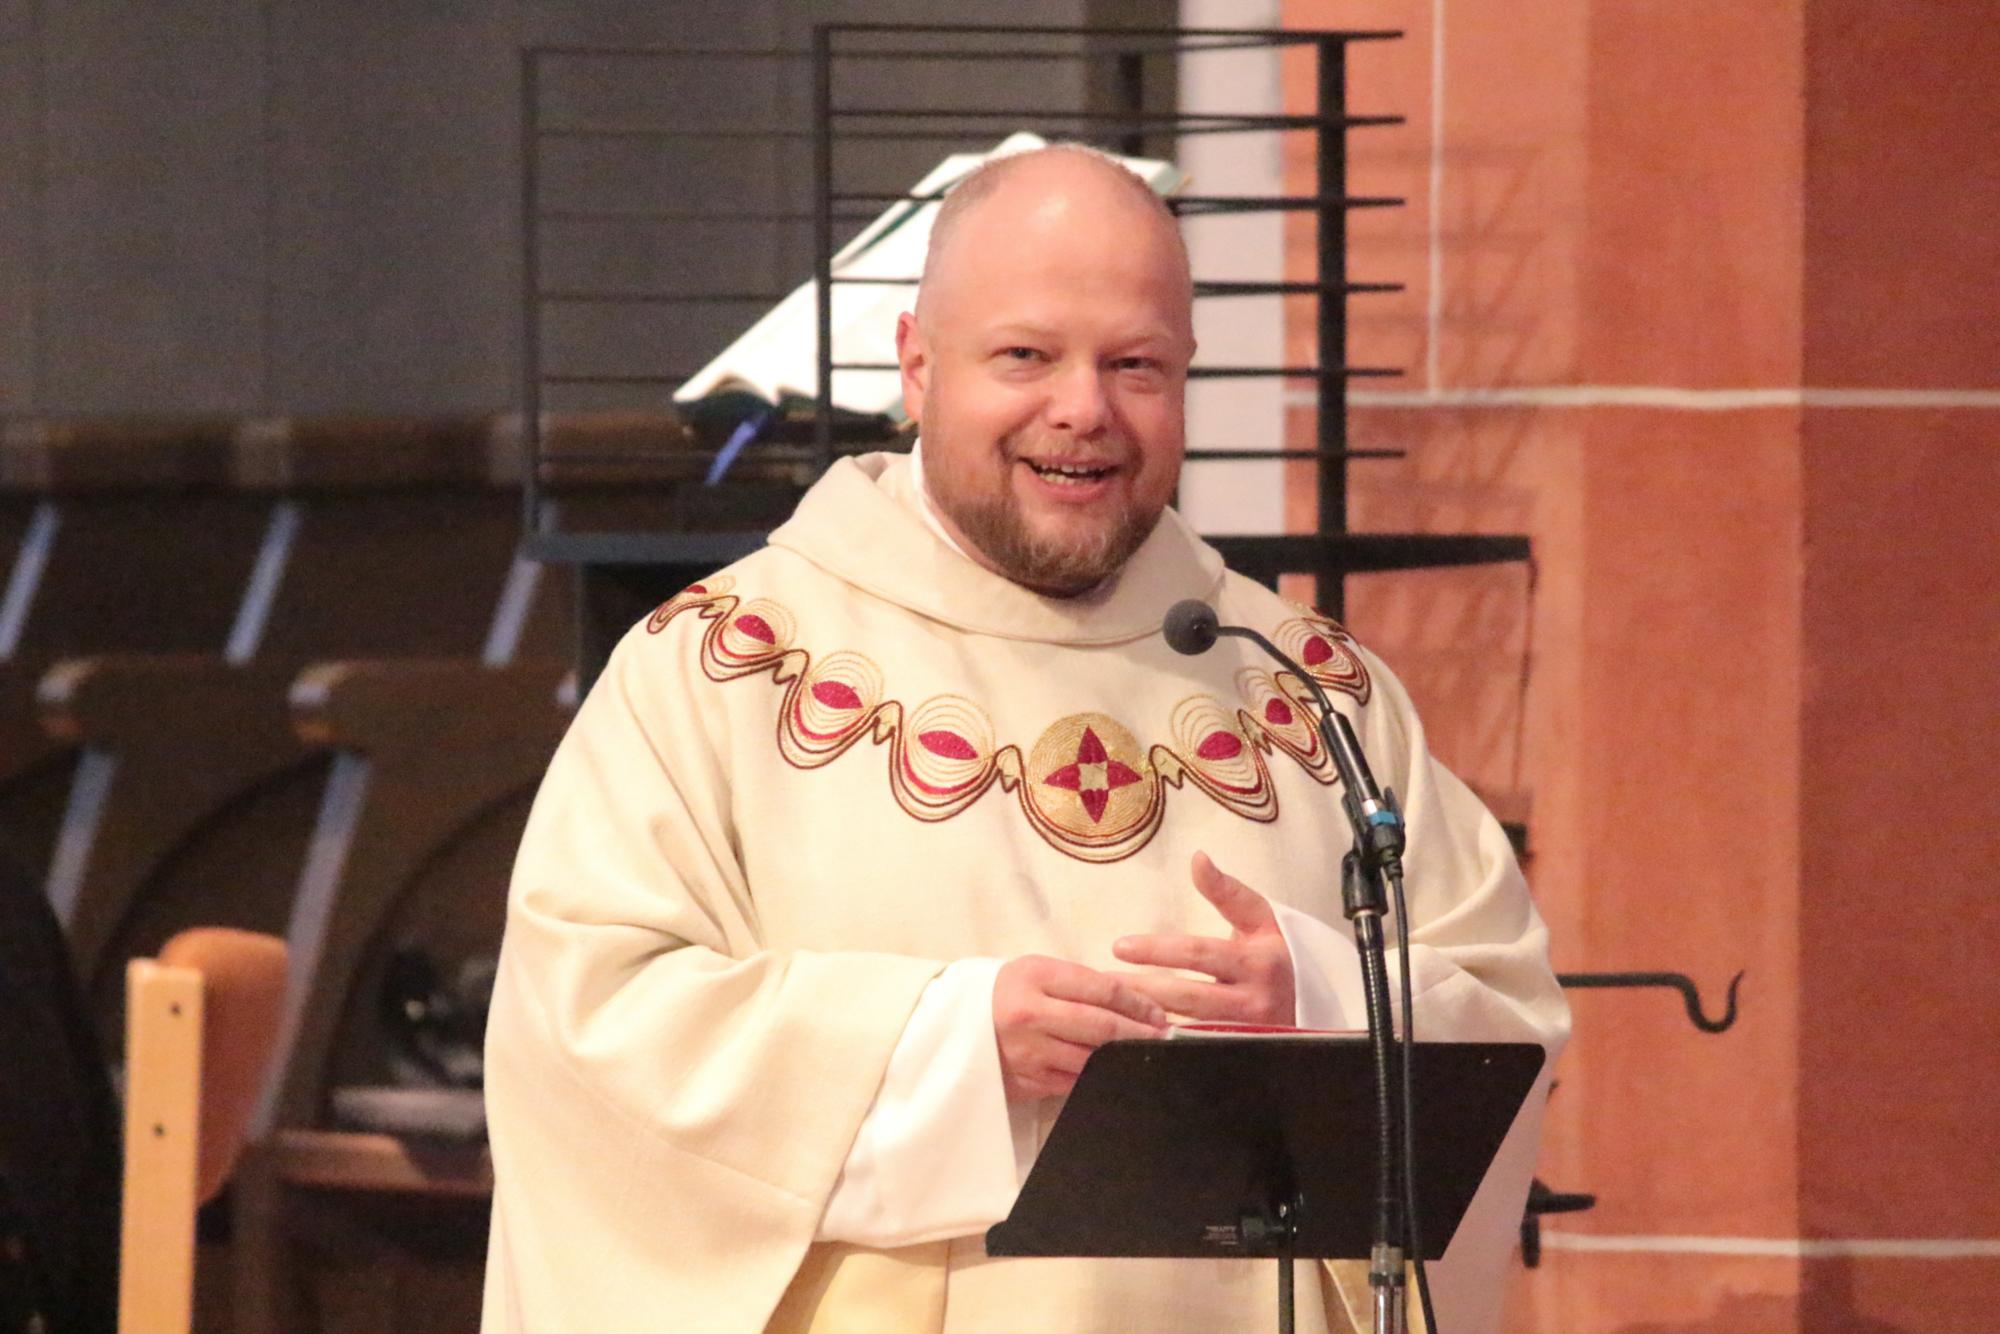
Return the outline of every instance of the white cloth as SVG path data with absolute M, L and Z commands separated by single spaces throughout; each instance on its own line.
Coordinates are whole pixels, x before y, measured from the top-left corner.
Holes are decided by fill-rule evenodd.
M 1001 959 L 955 962 L 928 985 L 889 1063 L 884 1081 L 850 1151 L 818 1229 L 818 1239 L 878 1247 L 902 1246 L 979 1231 L 1007 1217 L 1037 1151 L 1038 1108 L 1006 1101 L 992 1020 L 992 993 Z M 1274 910 L 1292 962 L 1299 1028 L 1365 1029 L 1365 996 L 1353 938 L 1308 915 L 1278 903 Z M 911 478 L 924 523 L 951 550 L 966 554 L 937 516 L 925 482 L 920 440 L 910 453 Z

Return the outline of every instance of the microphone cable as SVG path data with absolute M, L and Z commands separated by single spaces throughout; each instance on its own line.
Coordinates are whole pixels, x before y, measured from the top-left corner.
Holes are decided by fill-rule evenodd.
M 1403 876 L 1399 866 L 1389 874 L 1396 928 L 1397 947 L 1401 958 L 1400 990 L 1404 1023 L 1401 1048 L 1402 1158 L 1405 1233 L 1426 1329 L 1434 1334 L 1442 1334 L 1436 1321 L 1421 1238 L 1416 1189 L 1414 1102 L 1411 1068 L 1415 1036 L 1411 956 Z

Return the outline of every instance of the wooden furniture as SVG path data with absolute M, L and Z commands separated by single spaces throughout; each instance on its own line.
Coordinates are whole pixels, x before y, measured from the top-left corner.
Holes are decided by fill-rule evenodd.
M 47 668 L 63 659 L 85 654 L 198 653 L 222 656 L 234 637 L 244 594 L 275 536 L 273 495 L 231 487 L 227 481 L 234 426 L 222 420 L 13 422 L 0 431 L 0 853 L 37 880 L 47 872 L 81 757 L 73 739 L 44 732 L 35 695 Z
M 401 723 L 441 747 L 459 730 L 462 713 L 493 704 L 492 685 L 518 662 L 538 656 L 553 665 L 534 679 L 552 685 L 561 672 L 564 585 L 515 558 L 517 498 L 490 421 L 432 421 L 247 422 L 230 436 L 223 481 L 268 506 L 274 531 L 241 589 L 228 643 L 222 652 L 102 653 L 53 663 L 39 682 L 39 709 L 46 734 L 85 756 L 70 790 L 48 886 L 99 1014 L 116 1031 L 119 959 L 146 952 L 192 921 L 220 921 L 277 934 L 287 930 L 292 896 L 336 769 L 331 747 L 294 729 L 289 705 L 294 680 L 317 660 L 433 659 L 460 683 L 430 697 L 439 707 Z
M 245 1154 L 234 1189 L 236 1230 L 234 1329 L 242 1334 L 303 1334 L 307 1331 L 357 1329 L 397 1334 L 460 1334 L 478 1324 L 492 1181 L 491 1161 L 483 1145 L 432 1145 L 395 1136 L 310 1129 L 285 1129 L 254 1145 Z
M 133 959 L 127 967 L 127 1088 L 119 1314 L 120 1334 L 184 1334 L 192 1320 L 197 1206 L 217 1193 L 230 1174 L 275 1041 L 285 968 L 285 946 L 274 937 L 225 929 L 195 929 L 173 937 L 157 959 Z

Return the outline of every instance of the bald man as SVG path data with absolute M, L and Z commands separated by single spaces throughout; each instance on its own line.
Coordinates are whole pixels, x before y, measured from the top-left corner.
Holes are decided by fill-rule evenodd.
M 1245 1261 L 1000 1260 L 983 1253 L 983 1230 L 1005 1216 L 1085 1059 L 1107 1040 L 1158 1037 L 1179 1017 L 1358 1028 L 1363 1007 L 1336 876 L 1348 837 L 1303 686 L 1232 639 L 1196 660 L 1174 655 L 1157 635 L 1166 608 L 1195 596 L 1289 648 L 1349 716 L 1383 779 L 1405 797 L 1418 1031 L 1433 1036 L 1562 1044 L 1568 1021 L 1537 917 L 1498 824 L 1429 752 L 1401 684 L 1339 626 L 1236 575 L 1169 508 L 1183 453 L 1183 394 L 1194 346 L 1187 256 L 1167 209 L 1113 159 L 1061 147 L 989 163 L 946 198 L 914 309 L 897 327 L 905 402 L 922 435 L 908 459 L 879 454 L 837 464 L 757 554 L 673 596 L 620 643 L 548 770 L 518 858 L 488 1038 L 487 1093 L 496 1183 L 485 1327 L 498 1330 L 1046 1331 L 1267 1329 L 1274 1320 L 1268 1266 Z M 1537 1091 L 1434 1278 L 1445 1328 L 1490 1331 L 1535 1152 Z M 1331 1264 L 1302 1275 L 1301 1330 L 1361 1328 L 1366 1275 Z

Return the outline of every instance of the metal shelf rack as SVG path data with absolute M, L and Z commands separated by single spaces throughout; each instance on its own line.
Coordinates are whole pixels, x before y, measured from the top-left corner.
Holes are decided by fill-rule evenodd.
M 525 261 L 525 550 L 541 560 L 577 565 L 581 583 L 580 665 L 586 684 L 622 630 L 674 590 L 761 545 L 764 530 L 753 524 L 717 532 L 649 528 L 582 532 L 566 525 L 548 484 L 553 471 L 584 456 L 551 459 L 544 434 L 547 391 L 580 386 L 670 394 L 685 372 L 552 372 L 544 362 L 540 324 L 550 302 L 691 306 L 776 301 L 781 291 L 680 292 L 641 287 L 601 292 L 544 285 L 540 226 L 566 217 L 724 220 L 701 210 L 637 207 L 563 208 L 545 199 L 539 157 L 551 142 L 586 139 L 647 143 L 704 138 L 811 147 L 812 206 L 735 212 L 735 221 L 810 225 L 818 339 L 815 411 L 759 456 L 803 485 L 845 453 L 885 446 L 889 434 L 837 416 L 832 399 L 834 372 L 894 368 L 832 360 L 832 287 L 845 279 L 832 273 L 838 229 L 912 195 L 842 186 L 834 170 L 841 145 L 924 142 L 984 147 L 1003 126 L 1051 130 L 1129 155 L 1172 156 L 1172 141 L 1191 134 L 1313 132 L 1319 190 L 1312 195 L 1184 196 L 1169 202 L 1182 216 L 1249 211 L 1310 212 L 1317 216 L 1318 279 L 1310 282 L 1197 281 L 1197 300 L 1270 295 L 1314 296 L 1320 365 L 1209 365 L 1195 368 L 1194 378 L 1279 378 L 1314 382 L 1319 417 L 1314 448 L 1190 449 L 1189 459 L 1284 459 L 1317 462 L 1317 531 L 1311 534 L 1210 536 L 1233 566 L 1268 583 L 1287 573 L 1314 575 L 1322 608 L 1339 616 L 1343 573 L 1525 560 L 1529 541 L 1518 535 L 1355 534 L 1347 530 L 1347 462 L 1400 452 L 1349 446 L 1345 387 L 1354 380 L 1396 377 L 1399 368 L 1345 365 L 1348 301 L 1401 290 L 1401 284 L 1351 280 L 1347 268 L 1347 214 L 1354 210 L 1401 206 L 1402 199 L 1347 194 L 1348 134 L 1403 123 L 1399 115 L 1357 114 L 1348 107 L 1348 59 L 1353 46 L 1401 39 L 1400 31 L 1288 31 L 1178 28 L 1107 29 L 882 23 L 818 25 L 806 50 L 541 47 L 523 52 L 522 116 Z M 810 81 L 809 125 L 702 129 L 610 119 L 588 122 L 554 120 L 542 105 L 544 65 L 551 60 L 668 60 L 703 56 L 774 63 Z M 1089 62 L 1111 109 L 859 104 L 835 97 L 843 63 L 856 62 Z M 1191 51 L 1245 47 L 1310 48 L 1316 55 L 1317 102 L 1311 115 L 1187 113 L 1148 105 L 1148 62 Z M 711 457 L 697 442 L 681 441 L 683 463 Z M 864 281 L 915 284 L 915 277 Z

